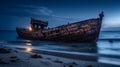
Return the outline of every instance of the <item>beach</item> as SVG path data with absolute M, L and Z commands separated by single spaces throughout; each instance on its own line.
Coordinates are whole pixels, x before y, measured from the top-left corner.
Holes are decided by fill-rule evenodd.
M 19 48 L 1 45 L 0 48 L 0 67 L 115 67 L 119 67 L 119 65 L 117 66 L 117 64 L 115 65 L 111 63 L 112 64 L 100 63 L 98 59 L 100 59 L 98 54 L 94 53 L 84 53 L 80 52 L 82 53 L 78 52 L 80 53 L 75 52 L 71 52 L 59 51 L 48 50 L 38 49 L 40 50 L 28 48 Z M 104 60 L 106 60 L 105 58 Z M 30 48 L 30 45 L 29 46 Z
M 119 39 L 120 38 L 119 34 L 120 32 L 103 32 L 102 31 L 103 35 L 101 35 L 99 41 L 95 43 L 66 43 L 62 42 L 46 41 L 27 40 L 26 40 L 15 38 L 17 37 L 16 32 L 1 32 L 0 39 L 0 48 L 8 49 L 10 50 L 6 51 L 10 53 L 0 53 L 0 67 L 118 67 L 120 66 L 119 61 L 120 55 L 119 51 L 120 47 L 119 48 L 120 44 Z M 31 58 L 32 55 L 36 57 L 37 54 L 39 56 L 36 58 Z M 112 39 L 112 42 L 109 42 L 109 39 Z M 118 39 L 116 40 L 115 38 L 117 35 Z M 113 33 L 114 35 L 114 36 L 112 35 Z M 113 36 L 110 36 L 111 35 Z
M 37 53 L 22 51 L 24 50 L 19 50 L 14 48 L 6 47 L 0 47 L 0 67 L 98 67 L 99 65 L 97 62 L 93 61 L 86 61 L 74 59 L 66 58 L 58 56 L 49 55 Z

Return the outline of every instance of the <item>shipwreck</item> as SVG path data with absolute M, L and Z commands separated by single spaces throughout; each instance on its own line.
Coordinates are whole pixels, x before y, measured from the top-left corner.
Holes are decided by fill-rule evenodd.
M 104 16 L 103 12 L 100 13 L 98 18 L 93 18 L 81 21 L 71 23 L 64 25 L 59 26 L 52 28 L 47 28 L 48 24 L 49 23 L 44 21 L 38 20 L 31 18 L 31 23 L 30 21 L 31 27 L 29 28 L 16 28 L 16 30 L 18 34 L 19 37 L 22 38 L 26 39 L 45 40 L 55 41 L 70 42 L 96 42 L 98 40 L 101 27 L 102 21 L 102 20 Z

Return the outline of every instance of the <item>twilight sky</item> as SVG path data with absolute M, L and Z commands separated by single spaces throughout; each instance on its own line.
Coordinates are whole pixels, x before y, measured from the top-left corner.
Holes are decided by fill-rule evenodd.
M 97 18 L 99 13 L 102 11 L 104 11 L 105 16 L 103 21 L 102 28 L 109 28 L 116 27 L 120 27 L 120 0 L 0 0 L 0 30 L 15 30 L 16 27 L 29 27 L 30 19 L 32 17 L 38 19 L 39 19 L 50 22 L 49 23 L 49 27 L 54 27 L 59 25 L 66 24 L 69 22 L 71 23 L 71 22 L 83 20 L 91 18 Z

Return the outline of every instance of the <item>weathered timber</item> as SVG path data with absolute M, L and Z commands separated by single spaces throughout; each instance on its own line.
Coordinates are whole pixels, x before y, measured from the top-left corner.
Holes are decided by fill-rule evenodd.
M 48 22 L 40 21 L 42 20 L 37 20 L 32 18 L 31 21 L 31 25 L 32 31 L 28 30 L 30 29 L 20 28 L 16 28 L 16 30 L 18 34 L 19 37 L 26 39 L 31 39 L 46 40 L 58 41 L 71 42 L 96 42 L 98 40 L 99 36 L 100 28 L 101 28 L 102 20 L 104 15 L 103 12 L 100 13 L 98 18 L 94 18 L 81 21 L 67 24 L 68 25 L 63 25 L 52 28 L 45 29 L 47 28 L 44 28 L 48 26 Z

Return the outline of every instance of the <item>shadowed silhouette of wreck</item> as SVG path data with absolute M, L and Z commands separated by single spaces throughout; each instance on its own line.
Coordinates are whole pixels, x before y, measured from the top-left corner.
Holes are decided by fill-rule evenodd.
M 43 22 L 45 21 L 38 20 L 31 18 L 31 29 L 21 28 L 16 28 L 16 30 L 18 34 L 18 35 L 20 38 L 29 39 L 45 40 L 59 41 L 68 42 L 96 42 L 98 40 L 99 36 L 100 28 L 101 28 L 102 20 L 104 16 L 103 12 L 102 11 L 99 15 L 99 17 L 97 18 L 88 19 L 83 21 L 76 22 L 65 25 L 58 26 L 53 28 L 50 28 L 46 29 L 47 25 L 48 27 L 48 22 Z

